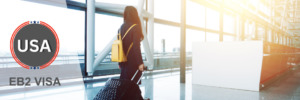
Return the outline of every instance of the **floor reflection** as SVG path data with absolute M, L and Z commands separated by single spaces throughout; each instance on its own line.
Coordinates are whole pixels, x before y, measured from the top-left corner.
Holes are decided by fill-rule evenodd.
M 186 83 L 180 83 L 179 76 L 179 72 L 175 71 L 161 74 L 154 74 L 150 73 L 143 78 L 140 87 L 143 97 L 148 98 L 152 100 L 300 100 L 300 69 L 296 69 L 294 72 L 284 77 L 258 92 L 233 89 L 215 87 L 196 85 L 192 85 L 192 75 L 191 71 L 187 71 L 186 78 Z M 99 91 L 105 84 L 104 80 L 100 82 L 93 82 L 85 83 L 84 86 L 77 84 L 72 84 L 67 86 L 51 88 L 43 89 L 36 89 L 32 90 L 28 89 L 23 89 L 19 91 L 15 92 L 8 93 L 2 92 L 4 90 L 0 90 L 1 94 L 0 95 L 0 100 L 17 99 L 34 99 L 38 100 L 45 99 L 60 99 L 77 100 L 81 100 L 85 99 L 88 100 L 92 100 Z
M 180 83 L 179 76 L 179 72 L 173 72 L 155 75 L 156 74 L 146 76 L 142 81 L 142 85 L 140 87 L 142 91 L 142 95 L 153 100 L 300 100 L 300 69 L 299 69 L 281 79 L 275 82 L 267 87 L 263 88 L 260 92 L 253 91 L 249 91 L 234 89 L 215 87 L 196 85 L 192 85 L 192 76 L 191 71 L 187 71 L 186 78 L 186 84 Z M 86 90 L 89 95 L 91 100 L 96 94 L 95 92 L 99 91 L 100 87 L 96 88 L 92 88 Z
M 59 99 L 76 100 L 81 100 L 85 99 L 85 90 L 84 86 L 80 85 L 73 85 L 69 86 L 57 87 L 38 89 L 34 89 L 30 88 L 26 89 L 26 88 L 16 92 L 6 93 L 1 93 L 0 96 L 0 100 L 9 100 L 13 99 L 20 100 L 24 99 L 37 100 L 51 99 L 52 98 Z

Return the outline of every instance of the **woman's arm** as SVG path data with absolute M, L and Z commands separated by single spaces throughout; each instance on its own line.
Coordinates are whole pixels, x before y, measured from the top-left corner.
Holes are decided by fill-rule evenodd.
M 140 44 L 141 40 L 140 37 L 141 37 L 139 32 L 142 32 L 140 28 L 141 27 L 136 26 L 135 30 L 133 34 L 133 48 L 132 46 L 133 51 L 134 52 L 132 52 L 135 59 L 135 60 L 139 66 L 137 67 L 141 70 L 139 71 L 143 71 L 143 67 L 144 67 L 141 53 Z

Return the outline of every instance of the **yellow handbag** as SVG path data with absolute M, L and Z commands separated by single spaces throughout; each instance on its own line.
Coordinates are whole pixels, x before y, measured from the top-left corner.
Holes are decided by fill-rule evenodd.
M 117 40 L 114 41 L 112 45 L 111 54 L 111 61 L 114 62 L 126 62 L 127 60 L 127 56 L 129 52 L 132 47 L 133 43 L 131 43 L 127 51 L 126 55 L 124 54 L 122 41 L 127 34 L 136 24 L 133 24 L 126 32 L 123 37 L 122 39 L 121 37 L 121 33 L 119 32 L 117 36 Z

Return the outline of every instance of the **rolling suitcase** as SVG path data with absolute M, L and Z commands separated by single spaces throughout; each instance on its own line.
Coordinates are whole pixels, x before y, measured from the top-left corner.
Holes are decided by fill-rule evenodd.
M 140 81 L 144 73 L 142 71 L 142 74 L 137 83 L 135 83 L 132 81 L 135 77 L 139 71 L 140 70 L 137 70 L 131 80 L 123 79 L 114 79 L 110 78 L 106 83 L 105 85 L 98 93 L 94 98 L 94 100 L 143 100 L 143 97 L 141 96 L 141 92 L 138 85 L 137 85 Z

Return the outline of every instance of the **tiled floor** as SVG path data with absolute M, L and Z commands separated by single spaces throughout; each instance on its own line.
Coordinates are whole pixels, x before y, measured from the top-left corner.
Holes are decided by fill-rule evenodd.
M 161 74 L 149 75 L 144 77 L 142 84 L 140 88 L 142 91 L 142 95 L 151 99 L 152 100 L 300 100 L 300 69 L 297 69 L 292 73 L 268 86 L 259 92 L 231 89 L 214 87 L 195 85 L 191 85 L 191 71 L 187 71 L 186 78 L 186 83 L 184 84 L 179 83 L 179 72 L 172 72 Z M 52 88 L 40 90 L 27 91 L 5 94 L 0 94 L 0 100 L 5 100 L 9 98 L 20 99 L 35 99 L 39 100 L 44 99 L 53 99 L 76 100 L 87 99 L 92 100 L 99 90 L 104 86 L 105 82 L 94 82 L 92 83 L 87 83 L 83 86 L 74 84 L 67 86 L 56 88 Z

